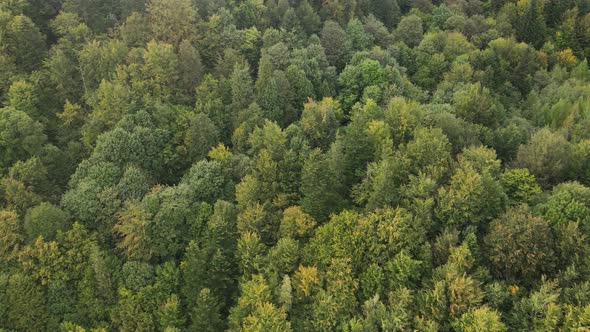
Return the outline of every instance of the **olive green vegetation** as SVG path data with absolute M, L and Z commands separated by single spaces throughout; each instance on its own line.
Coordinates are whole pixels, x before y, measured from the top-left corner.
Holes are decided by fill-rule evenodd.
M 590 0 L 0 0 L 0 332 L 220 331 L 251 332 L 314 331 L 378 332 L 383 331 L 590 331 L 590 66 Z

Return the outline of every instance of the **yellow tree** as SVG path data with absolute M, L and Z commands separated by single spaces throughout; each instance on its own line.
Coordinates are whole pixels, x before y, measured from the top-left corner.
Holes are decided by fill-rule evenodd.
M 122 237 L 117 246 L 131 260 L 149 260 L 152 254 L 147 242 L 147 226 L 150 216 L 148 212 L 144 210 L 140 203 L 137 201 L 131 201 L 126 204 L 126 208 L 118 214 L 118 221 L 113 230 Z
M 151 0 L 147 5 L 148 20 L 155 38 L 155 39 L 169 43 L 173 45 L 177 46 L 184 40 L 191 40 L 195 39 L 194 28 L 198 18 L 197 11 L 192 5 L 191 0 Z

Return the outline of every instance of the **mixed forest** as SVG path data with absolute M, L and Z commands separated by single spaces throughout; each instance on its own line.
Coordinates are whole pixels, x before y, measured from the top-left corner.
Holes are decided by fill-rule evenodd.
M 590 331 L 590 0 L 0 0 L 0 332 L 218 331 L 249 332 L 330 331 L 363 332 L 396 331 Z

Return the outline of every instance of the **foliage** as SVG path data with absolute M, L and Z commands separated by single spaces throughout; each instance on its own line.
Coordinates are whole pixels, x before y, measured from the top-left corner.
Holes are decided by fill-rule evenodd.
M 102 0 L 0 0 L 0 331 L 8 331 L 478 331 L 581 331 L 590 329 L 590 51 L 590 2 L 586 0 Z

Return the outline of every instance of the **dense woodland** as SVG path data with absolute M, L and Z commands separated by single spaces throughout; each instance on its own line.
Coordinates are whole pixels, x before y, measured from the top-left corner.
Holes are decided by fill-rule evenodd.
M 590 68 L 590 0 L 0 0 L 0 331 L 106 332 L 111 331 L 241 331 L 245 332 L 322 331 L 590 331 Z

